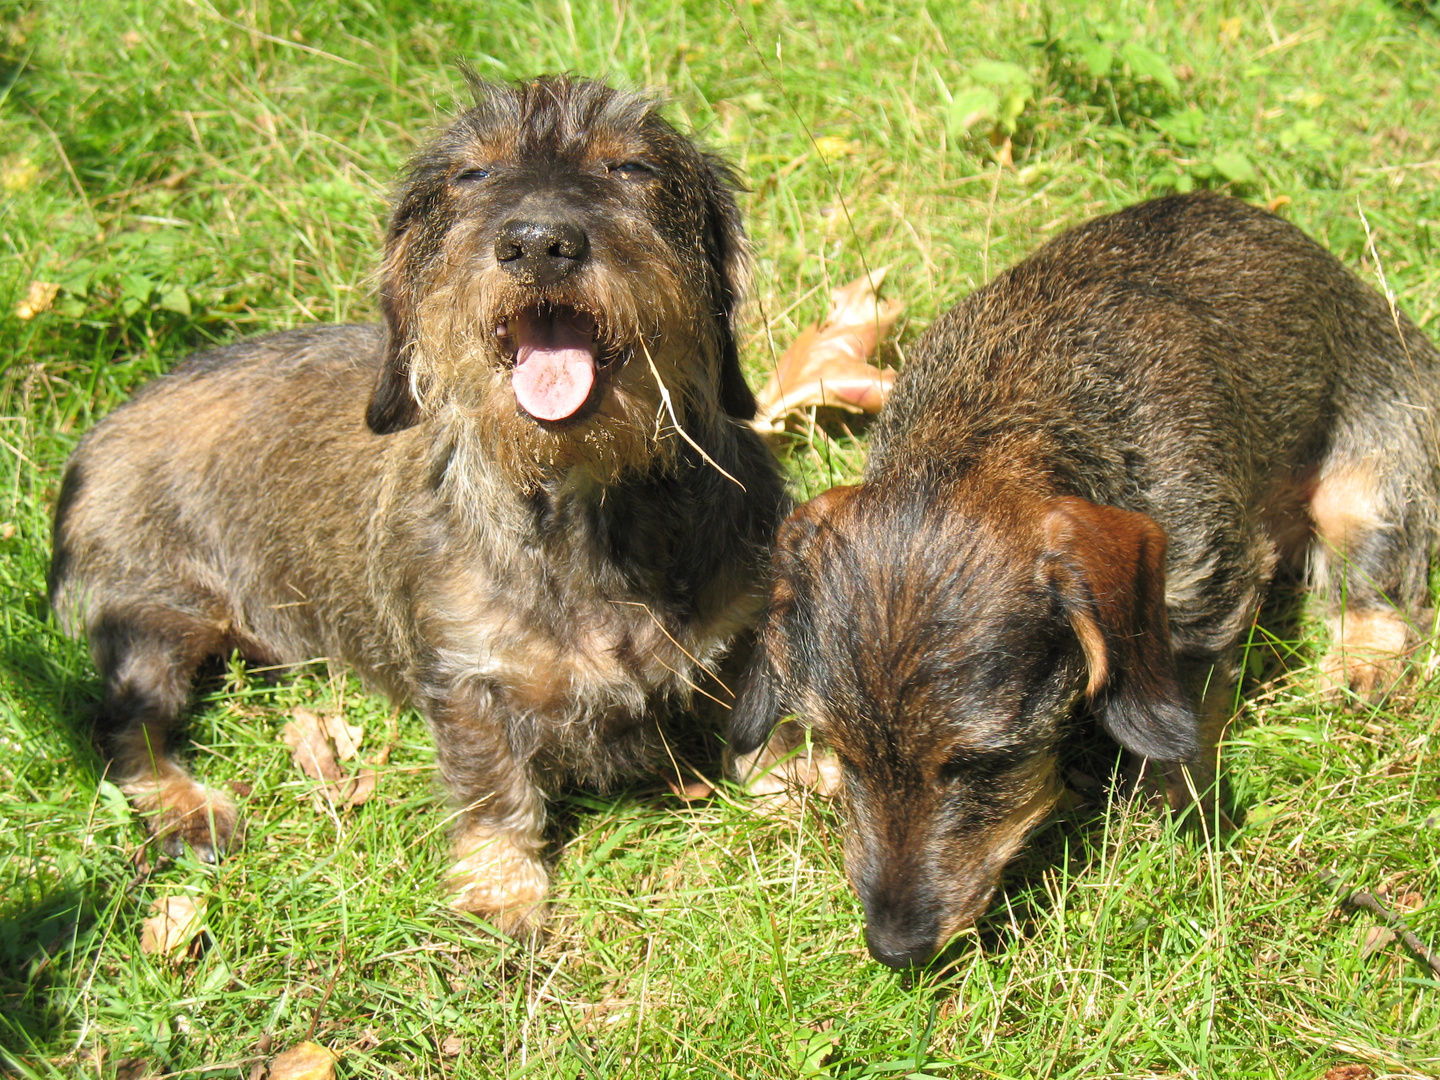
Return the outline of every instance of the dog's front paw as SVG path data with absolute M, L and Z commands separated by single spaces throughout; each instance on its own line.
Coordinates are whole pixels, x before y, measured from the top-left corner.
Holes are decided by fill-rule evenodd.
M 241 837 L 242 831 L 238 811 L 233 802 L 222 794 L 207 788 L 184 774 L 163 778 L 148 778 L 124 783 L 119 786 L 135 809 L 144 818 L 147 829 L 166 855 L 178 858 L 188 847 L 200 861 L 215 864 Z
M 524 939 L 540 933 L 548 915 L 548 874 L 537 853 L 528 847 L 516 844 L 506 833 L 471 827 L 454 841 L 453 849 L 457 859 L 445 884 L 454 908 L 480 915 L 511 938 Z
M 1322 687 L 1330 697 L 1339 697 L 1347 689 L 1364 699 L 1374 700 L 1383 697 L 1394 689 L 1404 675 L 1411 637 L 1407 622 L 1398 612 L 1391 610 L 1346 612 L 1341 619 L 1332 624 L 1332 647 L 1321 662 Z

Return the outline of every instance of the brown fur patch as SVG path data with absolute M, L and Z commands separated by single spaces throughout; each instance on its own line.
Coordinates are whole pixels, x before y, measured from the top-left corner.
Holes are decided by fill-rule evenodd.
M 1325 685 L 1333 691 L 1348 688 L 1359 694 L 1367 696 L 1386 692 L 1396 684 L 1404 673 L 1405 662 L 1413 646 L 1414 634 L 1403 616 L 1395 610 L 1376 609 L 1360 611 L 1344 611 L 1330 626 L 1333 645 L 1322 661 L 1321 668 Z
M 1310 512 L 1321 541 L 1343 557 L 1356 541 L 1385 526 L 1385 519 L 1378 509 L 1378 487 L 1375 472 L 1369 465 L 1350 465 L 1332 470 L 1321 476 L 1310 499 Z

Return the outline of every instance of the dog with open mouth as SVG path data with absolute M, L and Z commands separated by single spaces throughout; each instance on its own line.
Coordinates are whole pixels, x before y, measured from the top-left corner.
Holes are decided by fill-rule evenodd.
M 755 404 L 740 370 L 734 326 L 748 259 L 729 169 L 670 126 L 653 99 L 570 77 L 546 77 L 509 87 L 472 80 L 476 101 L 413 159 L 395 197 L 380 283 L 383 326 L 322 326 L 282 333 L 193 356 L 87 433 L 68 465 L 57 507 L 50 596 L 65 627 L 87 634 L 104 687 L 98 723 L 115 778 L 165 846 L 216 859 L 237 835 L 237 808 L 190 777 L 171 752 L 171 735 L 201 661 L 235 651 L 261 665 L 291 665 L 328 657 L 428 718 L 455 807 L 453 901 L 519 936 L 543 924 L 549 880 L 544 855 L 547 796 L 568 782 L 606 788 L 667 764 L 671 739 L 704 722 L 691 707 L 698 696 L 725 700 L 719 666 L 761 609 L 769 544 L 787 505 L 774 457 L 747 424 Z

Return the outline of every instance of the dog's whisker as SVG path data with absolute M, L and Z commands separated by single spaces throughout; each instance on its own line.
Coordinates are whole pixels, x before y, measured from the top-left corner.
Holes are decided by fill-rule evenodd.
M 678 420 L 669 391 L 660 375 L 647 345 L 642 340 L 641 345 L 660 394 L 663 406 L 675 431 L 709 464 L 724 477 L 745 491 L 745 485 L 724 469 L 691 437 Z

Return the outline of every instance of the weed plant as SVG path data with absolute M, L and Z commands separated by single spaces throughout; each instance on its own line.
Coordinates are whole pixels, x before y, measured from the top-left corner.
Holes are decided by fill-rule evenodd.
M 425 134 L 465 101 L 455 57 L 500 80 L 563 69 L 664 92 L 673 117 L 741 167 L 755 260 L 745 359 L 757 382 L 835 286 L 880 264 L 909 310 L 888 352 L 893 363 L 937 314 L 1060 229 L 1163 191 L 1216 186 L 1278 209 L 1396 298 L 1433 335 L 1440 324 L 1439 24 L 1429 3 L 1344 0 L 927 3 L 922 0 L 487 0 L 0 0 L 0 1072 L 26 1077 L 247 1077 L 267 1056 L 308 1036 L 338 1051 L 342 1077 L 539 1077 L 1354 1078 L 1440 1075 L 1440 984 L 1366 914 L 1339 908 L 1320 871 L 1375 892 L 1425 940 L 1440 944 L 1440 703 L 1426 658 L 1412 692 L 1382 708 L 1324 703 L 1313 670 L 1323 640 L 1301 602 L 1256 626 L 1227 752 L 1229 781 L 1247 824 L 1223 844 L 1179 835 L 1149 810 L 1083 792 L 1033 839 L 984 923 L 956 944 L 950 969 L 902 980 L 866 957 L 857 903 L 842 878 L 840 809 L 818 802 L 795 814 L 763 815 L 731 792 L 688 806 L 657 789 L 564 796 L 553 936 L 535 951 L 512 947 L 442 902 L 445 819 L 424 724 L 323 669 L 272 685 L 236 663 L 201 686 L 192 725 L 196 771 L 236 792 L 250 826 L 246 844 L 220 867 L 146 859 L 142 832 L 92 750 L 85 718 L 98 690 L 84 647 L 56 631 L 43 596 L 51 514 L 63 461 L 79 436 L 134 389 L 197 347 L 317 321 L 369 320 L 389 183 Z M 339 709 L 389 754 L 375 799 L 349 811 L 326 805 L 277 737 L 290 709 Z M 855 477 L 864 460 L 864 426 L 821 417 L 784 448 L 797 496 Z M 205 936 L 192 953 L 166 960 L 140 951 L 139 924 L 156 898 L 187 893 L 206 899 Z

